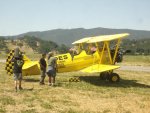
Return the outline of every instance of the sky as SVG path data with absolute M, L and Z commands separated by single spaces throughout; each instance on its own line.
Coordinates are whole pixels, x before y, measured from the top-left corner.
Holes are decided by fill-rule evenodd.
M 62 29 L 83 28 L 89 29 L 91 28 L 102 27 L 106 28 L 125 29 L 147 30 L 150 31 L 150 0 L 0 0 L 0 36 L 16 35 L 27 32 L 34 31 L 41 31 L 57 29 Z

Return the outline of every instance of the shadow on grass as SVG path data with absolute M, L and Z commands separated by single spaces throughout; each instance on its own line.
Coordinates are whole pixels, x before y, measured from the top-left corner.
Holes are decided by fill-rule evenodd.
M 24 79 L 23 80 L 23 81 L 28 82 L 39 82 L 39 79 L 31 78 L 26 78 Z
M 22 90 L 27 91 L 33 91 L 34 89 L 34 87 L 30 88 L 25 88 Z
M 150 88 L 150 85 L 142 84 L 137 82 L 137 80 L 128 80 L 120 79 L 120 82 L 116 83 L 112 83 L 108 81 L 102 80 L 100 80 L 99 76 L 81 76 L 79 77 L 81 81 L 84 81 L 91 84 L 98 86 L 114 87 L 121 87 L 126 88 L 133 87 L 146 88 Z

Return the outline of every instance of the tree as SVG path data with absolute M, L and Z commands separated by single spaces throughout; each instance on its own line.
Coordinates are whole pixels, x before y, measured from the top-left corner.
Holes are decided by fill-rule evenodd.
M 64 53 L 68 52 L 69 49 L 70 48 L 65 45 L 63 43 L 58 49 L 58 50 L 60 53 Z
M 38 52 L 43 53 L 47 53 L 53 50 L 57 50 L 58 46 L 57 44 L 51 41 L 41 41 L 40 45 L 38 49 Z
M 19 42 L 21 43 L 17 43 L 17 46 L 22 47 L 23 45 L 23 43 Z

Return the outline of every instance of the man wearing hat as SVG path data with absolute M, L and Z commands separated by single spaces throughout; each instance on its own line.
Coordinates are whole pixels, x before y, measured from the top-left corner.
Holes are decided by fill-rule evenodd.
M 11 61 L 14 62 L 14 66 L 13 70 L 15 83 L 15 89 L 17 93 L 17 88 L 18 84 L 17 81 L 19 81 L 19 90 L 22 90 L 21 82 L 22 80 L 22 67 L 24 63 L 23 57 L 19 49 L 20 48 L 16 48 L 14 52 L 15 52 L 14 56 Z
M 57 67 L 57 58 L 54 57 L 54 53 L 53 52 L 49 52 L 48 55 L 48 67 L 47 74 L 49 78 L 49 86 L 54 86 L 55 82 L 56 73 Z

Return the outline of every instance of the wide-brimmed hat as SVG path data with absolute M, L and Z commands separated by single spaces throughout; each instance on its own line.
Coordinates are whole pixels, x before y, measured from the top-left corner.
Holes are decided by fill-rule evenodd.
M 23 55 L 21 54 L 17 55 L 19 56 L 14 56 L 15 58 L 22 59 L 23 57 Z
M 54 53 L 53 52 L 49 52 L 48 55 L 49 57 L 50 55 L 50 57 L 54 55 Z
M 19 57 L 20 51 L 18 47 L 15 49 L 14 50 L 14 57 Z

